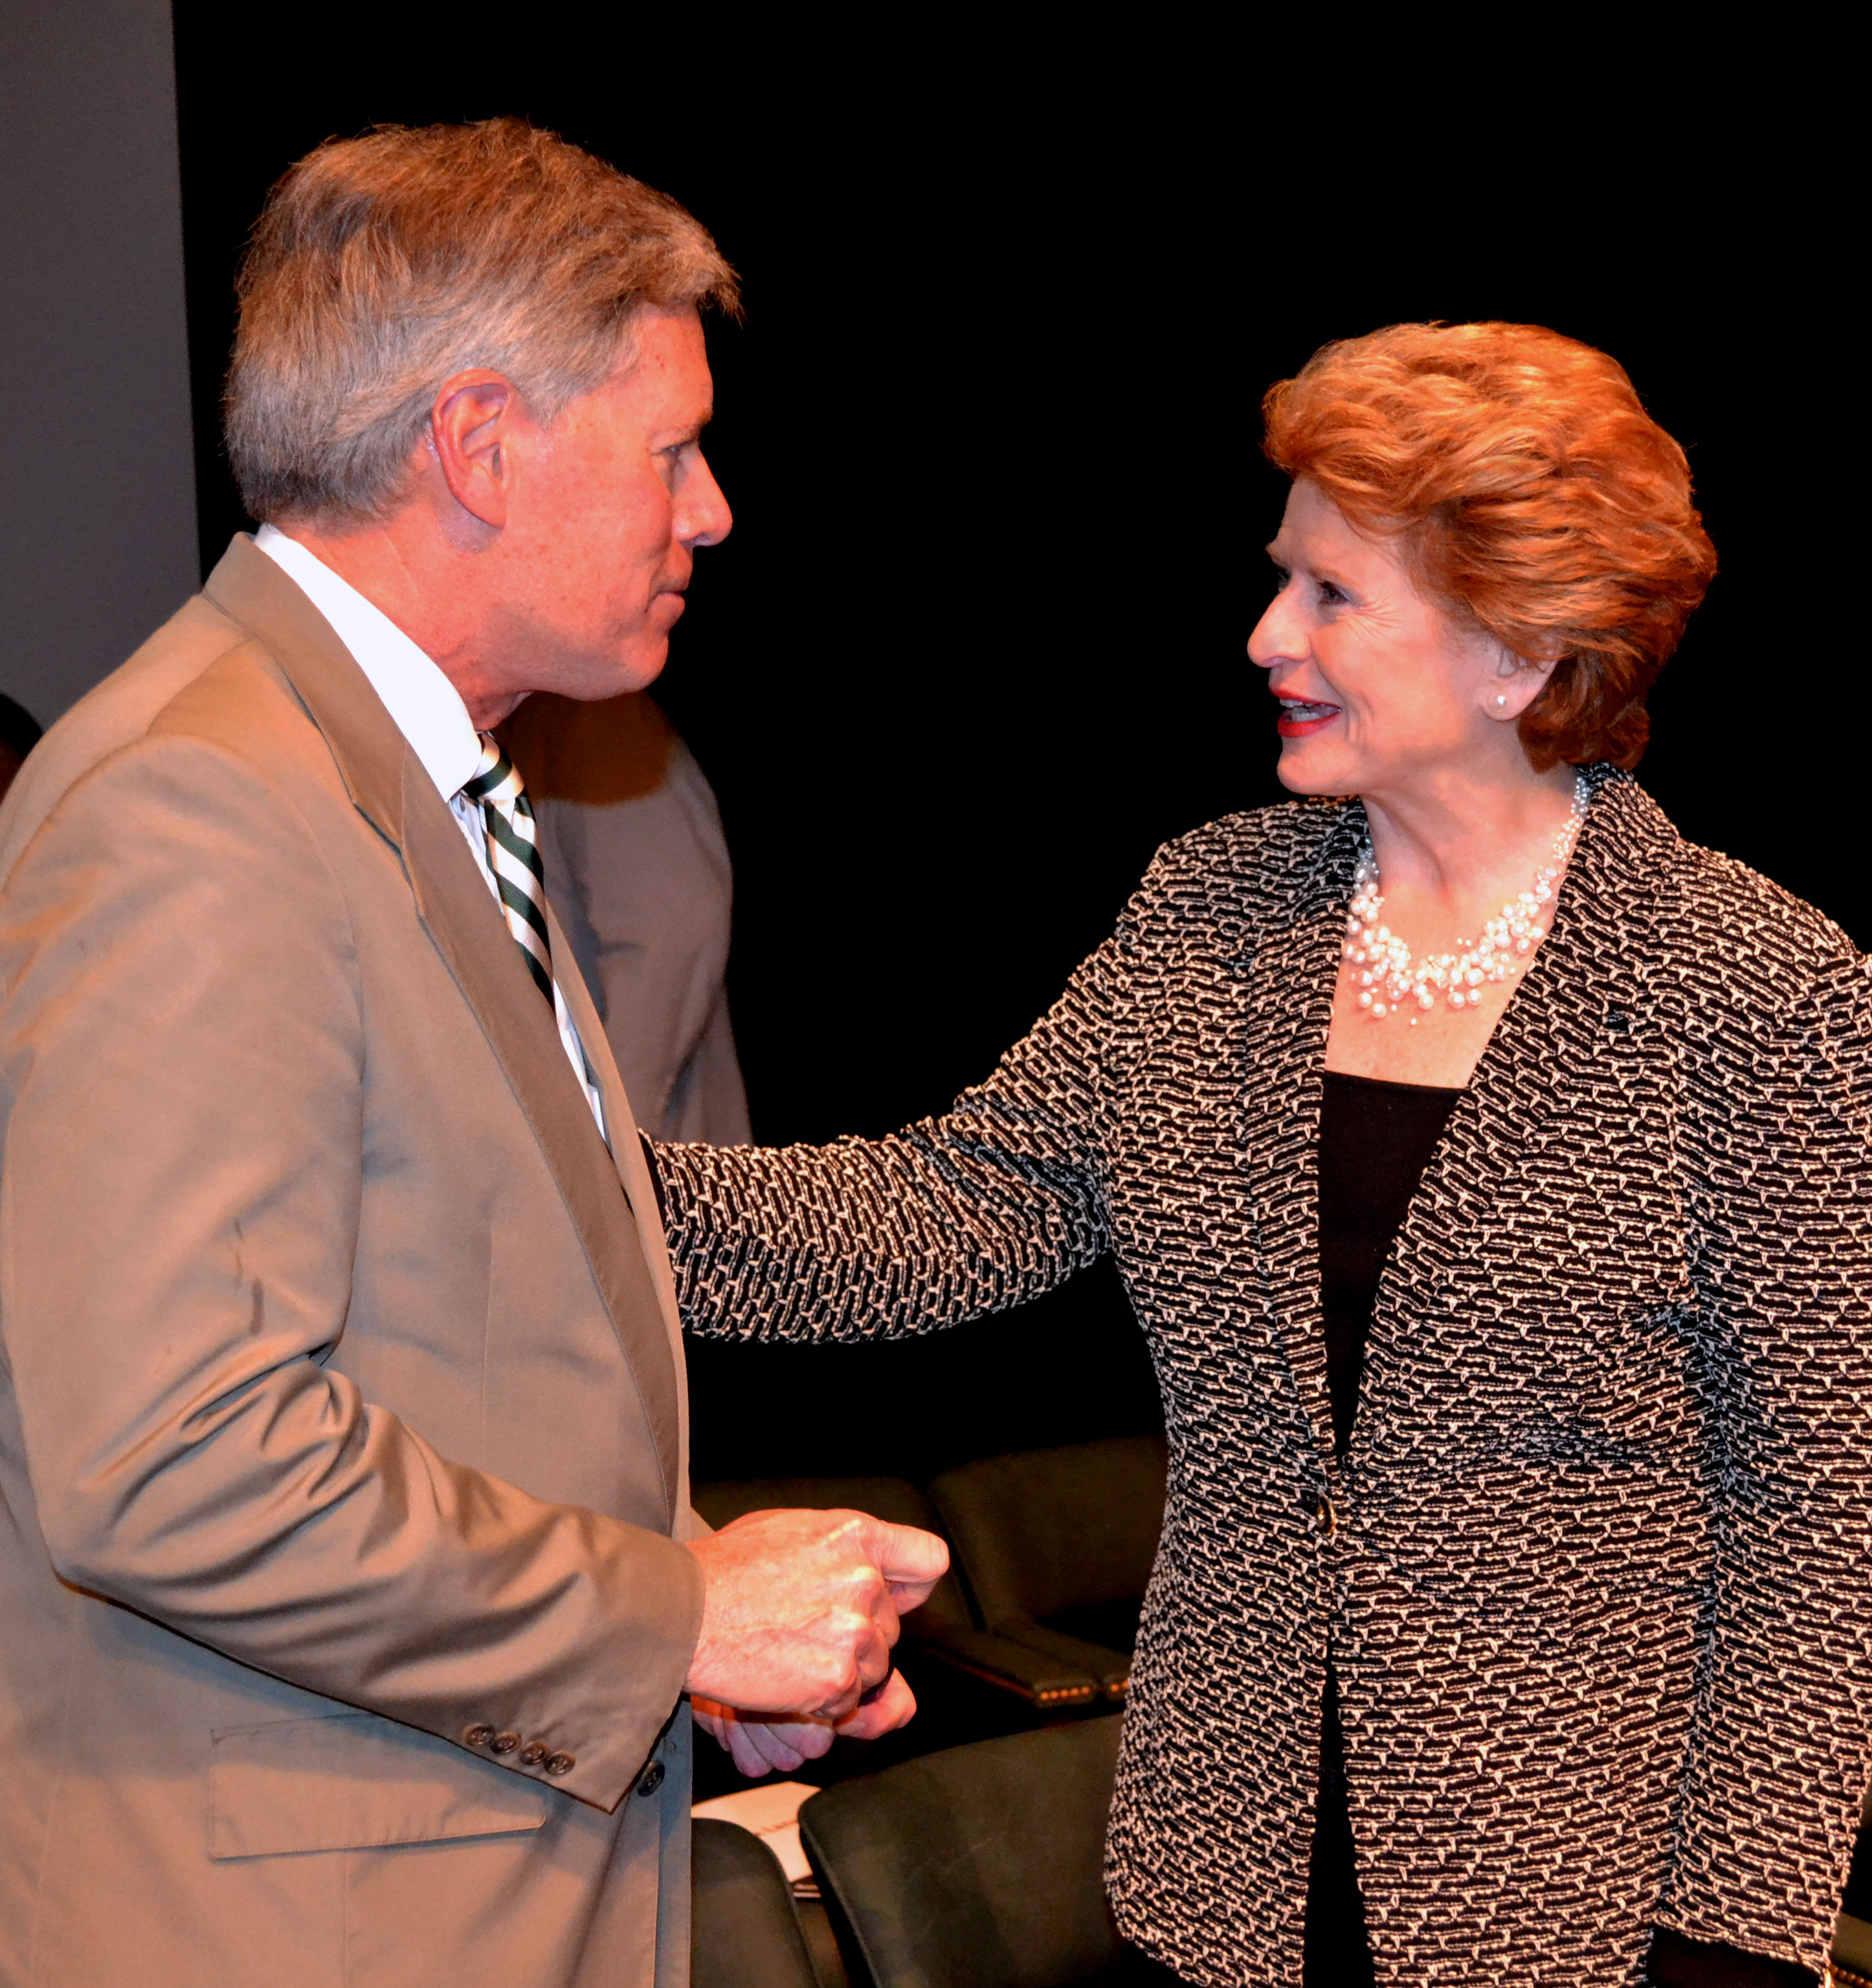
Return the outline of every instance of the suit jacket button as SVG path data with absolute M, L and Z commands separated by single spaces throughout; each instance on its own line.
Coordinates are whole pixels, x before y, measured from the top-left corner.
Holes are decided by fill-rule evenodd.
M 536 1741 L 526 1745 L 519 1755 L 520 1764 L 530 1768 L 539 1767 L 547 1757 L 550 1749 L 543 1743 Z
M 654 1795 L 663 1783 L 666 1772 L 664 1764 L 659 1761 L 653 1761 L 645 1770 L 637 1784 L 636 1791 L 638 1795 L 646 1797 Z
M 575 1757 L 569 1753 L 560 1752 L 553 1753 L 545 1762 L 545 1770 L 547 1774 L 556 1777 L 563 1776 L 570 1772 L 576 1765 Z
M 520 1736 L 511 1731 L 504 1731 L 496 1735 L 490 1743 L 490 1751 L 496 1756 L 506 1756 L 513 1753 L 522 1745 Z
M 469 1727 L 463 1735 L 463 1742 L 468 1746 L 477 1748 L 487 1746 L 495 1738 L 495 1729 L 491 1724 L 479 1723 Z

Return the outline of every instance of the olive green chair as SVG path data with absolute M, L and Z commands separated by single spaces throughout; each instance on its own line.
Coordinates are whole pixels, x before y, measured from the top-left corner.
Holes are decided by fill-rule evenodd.
M 822 1988 L 798 1920 L 787 1878 L 776 1856 L 759 1836 L 727 1821 L 699 1819 L 693 1824 L 692 1988 Z
M 1124 1980 L 1124 1951 L 1111 1925 L 1102 1888 L 1103 1845 L 1121 1721 L 1109 1716 L 1077 1720 L 938 1753 L 819 1793 L 800 1812 L 801 1834 L 852 1981 L 877 1988 L 1060 1988 Z
M 1128 1689 L 1136 1625 L 1160 1534 L 1166 1492 L 1166 1443 L 1160 1434 L 1111 1439 L 982 1459 L 956 1467 L 934 1479 L 929 1488 L 983 1631 L 1005 1644 L 1024 1648 L 1061 1668 L 1087 1676 L 1106 1700 L 1122 1700 Z

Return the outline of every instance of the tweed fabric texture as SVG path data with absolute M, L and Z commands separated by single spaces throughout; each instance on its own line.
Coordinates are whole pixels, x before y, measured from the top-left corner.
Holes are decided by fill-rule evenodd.
M 1197 1983 L 1277 1984 L 1298 1980 L 1328 1637 L 1341 1679 L 1353 1825 L 1380 1981 L 1638 1983 L 1650 1925 L 1821 1966 L 1872 1761 L 1872 1384 L 1871 979 L 1842 933 L 1742 865 L 1685 843 L 1633 779 L 1603 767 L 1552 927 L 1457 1105 L 1399 1232 L 1379 1294 L 1349 1456 L 1334 1462 L 1319 1282 L 1315 1167 L 1321 1070 L 1363 813 L 1357 803 L 1300 803 L 1219 821 L 1161 851 L 1118 928 L 1029 1036 L 949 1112 L 886 1139 L 783 1149 L 659 1148 L 684 1317 L 701 1334 L 835 1340 L 929 1329 L 1028 1299 L 1111 1250 L 1153 1352 L 1171 1443 L 1169 1503 L 1133 1675 L 1109 1844 L 1108 1884 L 1125 1934 Z

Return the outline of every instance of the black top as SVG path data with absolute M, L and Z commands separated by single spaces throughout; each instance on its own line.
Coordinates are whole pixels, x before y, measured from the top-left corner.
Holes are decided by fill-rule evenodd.
M 1327 1071 L 1324 1078 L 1318 1168 L 1320 1272 L 1335 1451 L 1342 1459 L 1349 1445 L 1362 1375 L 1368 1330 L 1385 1262 L 1413 1194 L 1460 1093 L 1454 1090 L 1387 1082 Z M 1330 1655 L 1322 1725 L 1319 1789 L 1308 1898 L 1305 1976 L 1306 1988 L 1363 1988 L 1374 1980 L 1350 1829 L 1338 1694 Z
M 1319 1155 L 1320 1267 L 1335 1449 L 1342 1459 L 1349 1445 L 1370 1320 L 1386 1257 L 1425 1167 L 1461 1092 L 1454 1090 L 1390 1082 L 1325 1071 Z
M 1335 1452 L 1343 1459 L 1350 1443 L 1371 1317 L 1390 1247 L 1461 1091 L 1379 1080 L 1328 1071 L 1324 1073 L 1318 1167 L 1320 1273 Z M 1374 1980 L 1349 1825 L 1342 1730 L 1329 1652 L 1315 1840 L 1310 1872 L 1305 1946 L 1305 1988 L 1363 1988 Z M 1807 1970 L 1660 1932 L 1651 1953 L 1650 1980 L 1661 1988 L 1765 1988 L 1768 1983 L 1801 1988 L 1815 1979 Z

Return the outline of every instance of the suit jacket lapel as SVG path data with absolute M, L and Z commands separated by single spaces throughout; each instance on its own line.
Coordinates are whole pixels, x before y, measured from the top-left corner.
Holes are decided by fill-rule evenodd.
M 1322 1468 L 1332 1469 L 1333 1441 L 1319 1280 L 1317 1153 L 1323 1062 L 1363 813 L 1355 806 L 1346 807 L 1261 923 L 1242 1046 L 1244 1161 L 1255 1209 L 1259 1252 L 1274 1329 L 1285 1349 Z
M 677 1537 L 688 1537 L 689 1445 L 685 1357 L 673 1275 L 656 1199 L 632 1109 L 603 1028 L 570 947 L 549 904 L 547 914 L 553 961 L 568 962 L 560 972 L 560 985 L 598 1083 L 615 1170 L 636 1224 L 639 1246 L 665 1328 L 675 1397 Z
M 237 536 L 205 588 L 211 600 L 260 638 L 327 741 L 355 805 L 401 854 L 420 918 L 481 1025 L 554 1177 L 621 1343 L 658 1446 L 672 1520 L 678 1505 L 681 1408 L 668 1329 L 633 1213 L 560 1043 L 552 1013 L 524 966 L 458 826 L 350 653 L 301 592 L 250 540 Z M 554 930 L 555 961 L 562 975 L 577 976 L 569 946 Z M 623 1114 L 613 1138 L 635 1138 L 620 1085 L 614 1094 Z
M 301 590 L 244 535 L 237 536 L 209 576 L 203 590 L 209 601 L 259 637 L 330 746 L 340 776 L 358 810 L 394 845 L 402 847 L 403 766 L 411 751 L 347 649 Z

